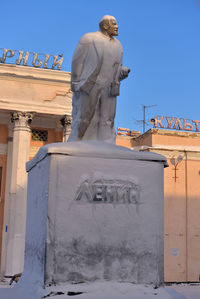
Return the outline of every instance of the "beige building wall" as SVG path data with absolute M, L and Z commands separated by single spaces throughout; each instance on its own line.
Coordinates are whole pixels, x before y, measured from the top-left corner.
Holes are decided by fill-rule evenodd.
M 0 64 L 0 176 L 1 182 L 0 221 L 0 252 L 1 256 L 0 273 L 6 277 L 23 272 L 25 236 L 27 175 L 25 168 L 25 163 L 34 156 L 40 147 L 46 143 L 61 142 L 70 134 L 69 123 L 71 118 L 72 100 L 72 94 L 70 88 L 70 73 L 61 71 L 36 68 L 12 65 Z M 33 129 L 40 133 L 41 138 L 33 137 Z M 43 132 L 46 137 L 43 141 Z
M 151 129 L 144 134 L 136 138 L 126 137 L 131 145 L 133 149 L 145 151 L 151 151 L 167 156 L 169 167 L 165 168 L 164 179 L 164 219 L 165 235 L 164 258 L 165 262 L 164 269 L 166 282 L 199 282 L 200 278 L 200 261 L 199 257 L 200 247 L 200 219 L 199 215 L 200 205 L 200 135 L 199 133 L 175 131 L 160 129 Z M 127 146 L 127 141 L 123 144 L 121 136 L 117 136 L 117 144 Z

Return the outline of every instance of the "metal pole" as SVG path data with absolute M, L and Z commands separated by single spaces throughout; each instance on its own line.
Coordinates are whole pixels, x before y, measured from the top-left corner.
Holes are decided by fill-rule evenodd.
M 146 107 L 147 106 L 143 105 L 143 135 L 145 132 L 145 121 L 146 123 L 145 116 L 145 109 Z
M 157 106 L 158 105 L 147 105 L 149 106 L 143 105 L 143 135 L 145 132 L 145 128 L 146 120 L 146 116 L 145 113 L 146 115 L 145 111 L 146 113 L 146 108 L 149 108 Z

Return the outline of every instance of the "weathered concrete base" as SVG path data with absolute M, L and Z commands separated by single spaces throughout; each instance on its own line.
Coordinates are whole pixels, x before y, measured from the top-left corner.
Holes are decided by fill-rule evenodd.
M 159 285 L 163 283 L 163 168 L 166 163 L 165 158 L 157 154 L 136 152 L 109 144 L 97 142 L 71 142 L 66 144 L 53 144 L 43 147 L 27 166 L 29 174 L 25 269 L 21 279 L 14 289 L 18 292 L 24 292 L 23 298 L 41 298 L 42 287 L 50 283 L 58 283 L 92 281 L 99 280 L 154 284 Z M 34 297 L 26 294 L 30 289 Z

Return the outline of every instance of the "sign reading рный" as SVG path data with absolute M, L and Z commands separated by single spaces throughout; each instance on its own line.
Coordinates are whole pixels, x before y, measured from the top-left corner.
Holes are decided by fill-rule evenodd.
M 154 126 L 156 128 L 166 128 L 168 129 L 179 130 L 194 131 L 199 132 L 199 128 L 200 120 L 190 120 L 181 118 L 164 116 L 155 116 L 153 120 Z
M 54 69 L 57 67 L 58 70 L 61 70 L 62 63 L 64 58 L 62 54 L 58 55 L 40 54 L 42 53 L 28 52 L 26 51 L 6 49 L 0 48 L 0 63 L 10 63 L 18 65 L 28 66 L 32 66 L 38 68 L 43 68 L 47 69 L 49 68 Z

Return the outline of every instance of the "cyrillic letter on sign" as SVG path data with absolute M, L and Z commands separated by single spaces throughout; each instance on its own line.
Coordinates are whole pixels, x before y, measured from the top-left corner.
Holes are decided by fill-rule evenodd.
M 173 127 L 173 129 L 177 129 L 182 130 L 183 129 L 181 123 L 180 118 L 177 118 L 175 123 Z
M 4 49 L 3 57 L 1 59 L 0 57 L 0 62 L 3 63 L 5 62 L 6 58 L 10 58 L 14 56 L 15 52 L 12 50 L 8 49 Z
M 196 120 L 192 120 L 193 124 L 194 122 L 196 126 L 196 131 L 199 132 L 199 126 L 198 126 L 200 122 L 200 121 Z
M 185 122 L 188 120 L 184 119 L 184 130 L 192 131 L 193 129 L 193 125 L 189 123 Z
M 170 121 L 169 117 L 166 117 L 167 123 L 168 123 L 168 127 L 166 128 L 171 129 L 172 124 L 175 118 L 173 116 Z
M 43 61 L 42 60 L 37 58 L 38 57 L 38 53 L 34 53 L 34 56 L 32 64 L 34 67 L 40 67 L 43 63 Z M 38 61 L 38 65 L 37 63 Z
M 29 52 L 26 52 L 24 57 L 23 58 L 24 51 L 19 51 L 19 57 L 16 61 L 17 66 L 18 65 L 21 64 L 22 60 L 23 61 L 23 65 L 26 66 L 27 66 L 28 56 L 29 58 Z
M 52 64 L 52 68 L 53 70 L 56 66 L 57 65 L 58 65 L 57 69 L 60 70 L 63 62 L 64 57 L 63 57 L 58 60 L 58 56 L 52 56 L 54 57 L 53 66 Z
M 164 127 L 162 123 L 162 121 L 164 117 L 165 116 L 161 116 L 159 120 L 157 115 L 156 117 L 155 115 L 155 128 L 159 127 L 158 126 L 158 124 L 159 124 L 161 128 L 165 128 Z
M 43 65 L 44 68 L 48 68 L 48 63 L 50 55 L 48 54 L 45 55 L 44 67 Z

